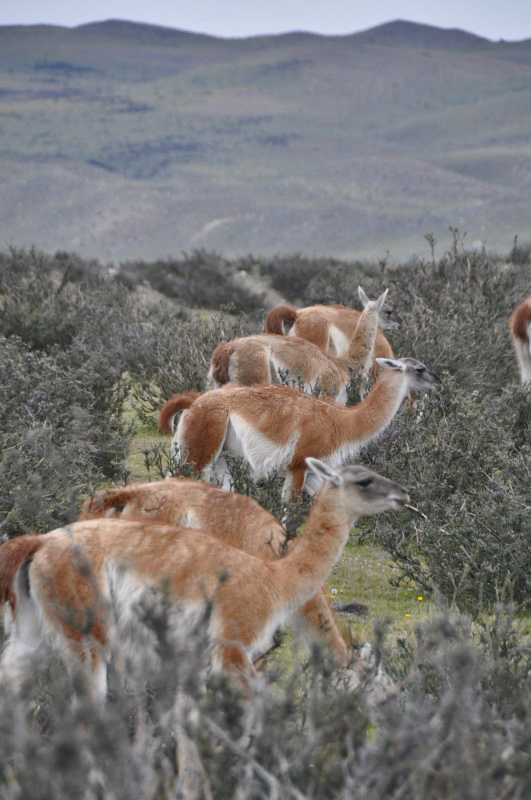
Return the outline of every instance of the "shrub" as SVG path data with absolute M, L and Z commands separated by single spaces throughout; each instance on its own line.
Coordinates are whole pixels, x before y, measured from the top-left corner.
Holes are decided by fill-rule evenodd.
M 117 278 L 128 286 L 136 286 L 147 281 L 155 290 L 185 306 L 215 309 L 231 304 L 240 311 L 248 313 L 264 309 L 263 296 L 250 293 L 235 280 L 235 268 L 219 255 L 199 250 L 189 254 L 184 254 L 181 259 L 169 259 L 152 262 L 136 261 L 122 264 Z
M 0 383 L 0 528 L 11 535 L 31 530 L 45 530 L 70 521 L 78 510 L 81 494 L 97 482 L 123 476 L 123 466 L 132 432 L 121 416 L 126 387 L 120 383 L 114 367 L 102 353 L 90 352 L 80 344 L 69 348 L 67 352 L 58 350 L 51 353 L 32 352 L 16 337 L 0 339 L 0 370 L 7 378 Z
M 496 600 L 510 600 L 522 604 L 528 595 L 531 560 L 528 544 L 528 521 L 527 500 L 530 482 L 529 449 L 523 438 L 528 433 L 531 414 L 528 397 L 518 386 L 505 390 L 499 397 L 470 395 L 451 377 L 446 376 L 444 393 L 437 399 L 429 399 L 420 419 L 418 407 L 405 410 L 380 440 L 369 447 L 366 458 L 374 468 L 408 487 L 413 503 L 420 511 L 379 519 L 374 524 L 378 541 L 389 551 L 400 568 L 400 580 L 411 580 L 428 594 L 440 593 L 447 601 L 474 613 Z
M 151 313 L 149 325 L 145 329 L 145 337 L 136 352 L 136 364 L 130 369 L 134 379 L 132 390 L 132 401 L 141 421 L 146 424 L 154 424 L 162 406 L 172 394 L 190 390 L 205 391 L 211 354 L 219 342 L 249 333 L 251 328 L 255 330 L 258 324 L 248 317 L 242 316 L 235 319 L 223 313 L 207 318 L 183 318 L 182 313 L 159 309 Z
M 305 305 L 321 302 L 332 302 L 349 303 L 345 298 L 347 294 L 344 289 L 344 280 L 347 275 L 352 280 L 358 280 L 363 277 L 367 269 L 358 262 L 351 264 L 327 258 L 315 259 L 307 258 L 299 254 L 288 257 L 277 257 L 273 259 L 256 260 L 260 274 L 269 281 L 272 287 L 283 295 L 291 302 Z M 343 290 L 338 292 L 339 283 L 343 283 Z
M 474 611 L 500 597 L 522 603 L 528 591 L 530 568 L 526 518 L 530 480 L 529 456 L 531 409 L 528 393 L 520 388 L 506 320 L 527 289 L 528 271 L 518 266 L 502 265 L 486 258 L 484 253 L 472 254 L 457 249 L 433 265 L 415 261 L 382 277 L 405 322 L 401 330 L 391 334 L 398 355 L 413 355 L 443 376 L 444 388 L 441 395 L 418 401 L 413 408 L 403 409 L 382 438 L 370 446 L 366 457 L 375 469 L 406 485 L 422 514 L 399 516 L 391 525 L 382 519 L 375 522 L 378 538 L 401 567 L 402 577 L 416 581 L 427 592 L 439 591 L 448 600 Z
M 416 640 L 401 645 L 402 692 L 400 699 L 380 708 L 371 726 L 360 691 L 349 691 L 316 649 L 302 665 L 283 669 L 283 677 L 271 686 L 271 667 L 248 699 L 242 698 L 236 685 L 220 674 L 207 676 L 208 648 L 203 625 L 185 635 L 169 625 L 164 595 L 157 592 L 131 607 L 130 647 L 111 637 L 111 696 L 105 705 L 92 702 L 82 675 L 72 668 L 70 677 L 60 663 L 41 652 L 28 669 L 29 679 L 18 693 L 4 681 L 0 686 L 0 796 L 28 798 L 114 797 L 144 800 L 190 796 L 185 767 L 197 768 L 202 786 L 194 796 L 232 797 L 365 798 L 400 797 L 406 800 L 514 799 L 527 796 L 531 787 L 527 755 L 529 735 L 529 663 L 507 619 L 499 615 L 491 625 L 475 633 L 467 618 L 440 618 L 417 629 Z

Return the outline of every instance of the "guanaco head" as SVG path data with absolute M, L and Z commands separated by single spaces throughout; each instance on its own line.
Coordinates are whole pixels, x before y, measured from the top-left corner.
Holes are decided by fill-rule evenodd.
M 371 301 L 363 290 L 361 286 L 358 286 L 358 293 L 364 309 L 368 307 L 376 307 L 379 315 L 379 327 L 383 329 L 393 329 L 401 327 L 402 319 L 394 309 L 390 305 L 385 302 L 388 292 L 388 288 L 376 301 Z
M 441 388 L 442 383 L 439 377 L 428 369 L 422 362 L 410 357 L 397 359 L 377 358 L 374 360 L 385 367 L 403 372 L 406 377 L 409 391 L 428 392 L 437 390 Z
M 333 485 L 343 489 L 343 496 L 347 511 L 355 515 L 370 515 L 389 510 L 398 510 L 404 507 L 409 501 L 409 495 L 403 487 L 360 464 L 343 466 L 340 470 L 336 470 L 325 463 L 313 457 L 306 457 L 306 464 L 314 483 L 328 481 Z

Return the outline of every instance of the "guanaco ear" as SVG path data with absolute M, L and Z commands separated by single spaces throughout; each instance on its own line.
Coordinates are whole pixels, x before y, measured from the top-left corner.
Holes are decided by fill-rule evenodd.
M 401 361 L 392 359 L 382 358 L 376 358 L 375 361 L 381 365 L 386 367 L 404 372 L 405 370 L 405 365 Z
M 375 302 L 375 307 L 379 313 L 385 302 L 389 290 L 387 287 L 386 289 L 382 294 Z
M 370 301 L 368 297 L 364 291 L 361 286 L 358 286 L 358 294 L 363 306 L 366 307 L 366 306 Z
M 305 460 L 307 467 L 311 472 L 323 481 L 328 480 L 334 485 L 340 487 L 343 483 L 343 479 L 341 474 L 322 461 L 312 457 L 307 457 Z

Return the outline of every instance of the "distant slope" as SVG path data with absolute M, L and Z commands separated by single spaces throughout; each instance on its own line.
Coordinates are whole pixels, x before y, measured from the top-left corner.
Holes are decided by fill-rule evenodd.
M 35 245 L 46 250 L 71 249 L 104 259 L 149 258 L 199 247 L 220 249 L 228 255 L 301 251 L 342 257 L 383 255 L 387 248 L 398 257 L 419 249 L 424 232 L 445 239 L 450 225 L 506 251 L 514 234 L 531 240 L 531 41 L 494 43 L 468 33 L 397 21 L 351 36 L 329 37 L 296 32 L 279 36 L 231 40 L 112 19 L 71 29 L 50 26 L 0 27 L 0 244 Z

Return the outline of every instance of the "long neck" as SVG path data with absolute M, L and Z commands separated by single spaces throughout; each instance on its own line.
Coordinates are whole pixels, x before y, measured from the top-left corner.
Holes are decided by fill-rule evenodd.
M 288 602 L 300 606 L 322 586 L 333 566 L 339 558 L 346 543 L 352 525 L 356 518 L 353 512 L 347 512 L 342 495 L 343 490 L 327 484 L 321 491 L 306 521 L 302 534 L 294 543 L 288 555 L 276 562 L 275 567 L 285 576 L 288 589 Z
M 374 308 L 367 307 L 363 311 L 360 316 L 352 339 L 348 350 L 344 355 L 335 359 L 337 365 L 346 371 L 349 367 L 356 370 L 360 370 L 367 375 L 373 363 L 375 341 L 378 330 L 379 316 L 378 311 Z
M 343 446 L 358 444 L 361 446 L 382 432 L 392 420 L 398 410 L 407 391 L 407 381 L 403 372 L 397 370 L 385 369 L 364 400 L 352 408 L 342 409 L 336 414 L 338 439 Z

